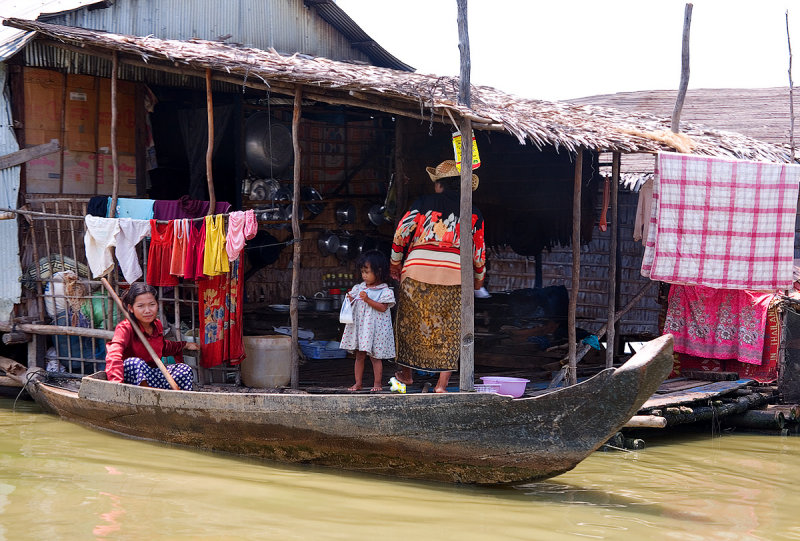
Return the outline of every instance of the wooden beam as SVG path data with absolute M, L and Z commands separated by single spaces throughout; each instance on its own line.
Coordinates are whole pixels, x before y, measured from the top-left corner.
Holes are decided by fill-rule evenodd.
M 213 179 L 212 166 L 212 161 L 214 141 L 214 122 L 213 103 L 211 85 L 212 77 L 212 73 L 211 69 L 206 69 L 205 77 L 206 85 L 207 113 L 208 135 L 208 140 L 206 156 L 206 163 L 207 183 L 209 198 L 209 204 L 208 215 L 214 215 L 216 206 L 216 199 Z
M 474 289 L 475 279 L 473 267 L 472 210 L 472 120 L 462 116 L 459 126 L 461 137 L 461 162 L 459 228 L 460 233 L 461 305 L 459 391 L 474 391 Z M 460 69 L 458 101 L 460 105 L 470 107 L 470 56 L 467 14 L 467 0 L 457 0 L 460 61 Z
M 661 416 L 647 415 L 634 415 L 624 426 L 624 428 L 665 428 L 667 425 L 667 419 Z
M 608 300 L 608 323 L 606 357 L 606 368 L 612 367 L 616 350 L 615 345 L 616 329 L 614 324 L 617 298 L 617 285 L 616 281 L 617 271 L 618 227 L 618 193 L 621 157 L 619 152 L 614 152 L 612 160 L 611 192 L 610 196 L 611 212 L 610 242 L 609 249 Z
M 9 332 L 14 330 L 37 335 L 60 335 L 75 336 L 111 340 L 115 332 L 108 330 L 54 325 L 21 323 L 13 324 L 6 322 L 0 322 L 0 331 Z
M 291 219 L 293 239 L 293 249 L 291 287 L 290 312 L 292 344 L 291 349 L 291 389 L 299 389 L 299 384 L 298 302 L 299 290 L 299 276 L 301 261 L 301 234 L 298 214 L 299 210 L 301 165 L 299 136 L 302 100 L 302 87 L 298 84 L 295 93 L 292 122 L 292 139 L 294 155 L 292 215 Z
M 37 158 L 60 151 L 59 139 L 53 139 L 48 143 L 42 144 L 30 147 L 1 156 L 0 157 L 0 170 L 21 164 Z
M 689 43 L 691 20 L 693 4 L 687 3 L 685 7 L 684 25 L 682 43 L 682 61 L 681 78 L 675 106 L 672 114 L 671 129 L 672 133 L 679 133 L 680 129 L 680 117 L 688 86 L 690 72 L 689 53 Z
M 111 97 L 110 95 L 111 107 L 111 124 L 110 129 L 112 165 L 113 177 L 111 202 L 108 211 L 108 216 L 112 218 L 116 216 L 116 210 L 119 191 L 119 164 L 118 159 L 117 136 L 118 115 L 117 102 L 118 68 L 118 52 L 114 50 L 112 56 Z
M 569 300 L 568 325 L 569 362 L 568 377 L 569 386 L 577 384 L 576 318 L 577 304 L 580 288 L 580 254 L 581 250 L 580 241 L 582 177 L 583 150 L 579 149 L 577 153 L 574 171 L 572 222 L 572 259 L 571 292 Z

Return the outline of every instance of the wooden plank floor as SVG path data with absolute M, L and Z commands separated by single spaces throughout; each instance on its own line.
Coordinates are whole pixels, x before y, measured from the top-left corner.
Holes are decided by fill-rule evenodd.
M 697 380 L 694 381 L 695 385 L 690 387 L 663 393 L 658 392 L 643 405 L 640 411 L 658 408 L 669 407 L 683 405 L 700 400 L 707 400 L 719 396 L 727 394 L 754 383 L 753 379 L 741 379 L 734 381 L 728 381 L 712 382 Z M 671 385 L 671 382 L 667 382 L 661 386 L 667 385 Z M 693 380 L 685 380 L 687 383 Z

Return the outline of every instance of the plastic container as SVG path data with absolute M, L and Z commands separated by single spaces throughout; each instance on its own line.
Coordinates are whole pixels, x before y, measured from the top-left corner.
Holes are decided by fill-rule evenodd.
M 490 393 L 499 394 L 500 392 L 501 384 L 497 383 L 486 383 L 482 384 L 475 384 L 474 387 L 475 391 L 479 393 Z
M 500 384 L 499 394 L 509 395 L 515 398 L 522 396 L 525 391 L 526 385 L 530 380 L 522 378 L 492 376 L 480 378 L 484 384 Z
M 243 336 L 243 342 L 246 358 L 242 360 L 240 368 L 242 381 L 245 386 L 259 388 L 274 388 L 289 385 L 291 377 L 291 337 L 282 335 L 270 335 L 266 336 Z
M 312 341 L 298 340 L 299 344 L 302 351 L 305 356 L 312 359 L 330 359 L 345 358 L 347 355 L 347 351 L 339 348 L 341 342 L 333 341 Z

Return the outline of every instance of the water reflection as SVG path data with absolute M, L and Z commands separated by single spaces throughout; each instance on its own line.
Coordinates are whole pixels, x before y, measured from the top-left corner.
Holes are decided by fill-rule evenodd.
M 650 439 L 647 450 L 630 453 L 596 453 L 575 470 L 551 480 L 519 487 L 489 489 L 407 481 L 336 472 L 328 469 L 275 465 L 123 438 L 74 425 L 40 413 L 27 402 L 11 413 L 11 401 L 0 401 L 0 540 L 41 539 L 396 539 L 400 540 L 571 539 L 800 539 L 795 510 L 799 501 L 793 489 L 799 482 L 800 439 L 757 436 L 687 434 L 675 440 Z

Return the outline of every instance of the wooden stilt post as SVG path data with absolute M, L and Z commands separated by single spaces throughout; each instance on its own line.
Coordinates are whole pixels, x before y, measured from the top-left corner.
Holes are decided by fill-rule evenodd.
M 113 175 L 111 204 L 108 213 L 108 217 L 116 217 L 116 211 L 119 188 L 119 171 L 118 160 L 117 137 L 118 114 L 117 103 L 118 65 L 118 53 L 115 49 L 112 56 L 111 97 L 111 125 L 110 129 L 112 166 Z
M 616 328 L 614 324 L 616 308 L 617 290 L 616 276 L 617 272 L 618 224 L 618 191 L 620 171 L 620 153 L 614 151 L 612 161 L 612 171 L 610 201 L 611 209 L 610 244 L 609 250 L 608 297 L 608 326 L 606 346 L 606 367 L 613 367 L 615 352 Z
M 693 4 L 687 2 L 685 9 L 684 25 L 682 43 L 682 63 L 681 78 L 677 97 L 672 116 L 671 129 L 672 133 L 679 133 L 680 129 L 680 117 L 688 86 L 690 72 L 689 51 L 689 44 L 691 20 Z
M 211 69 L 206 68 L 206 88 L 207 108 L 208 130 L 208 142 L 206 156 L 207 183 L 209 196 L 209 206 L 208 215 L 212 215 L 215 213 L 216 201 L 212 169 L 212 161 L 214 141 L 214 120 L 212 90 L 212 74 Z
M 290 306 L 291 336 L 292 341 L 291 352 L 291 388 L 295 389 L 299 387 L 298 305 L 299 287 L 299 276 L 301 261 L 301 237 L 299 220 L 298 216 L 300 195 L 300 159 L 299 128 L 301 112 L 302 88 L 298 85 L 295 91 L 292 124 L 292 137 L 294 156 L 293 194 L 291 219 L 293 238 L 293 251 Z
M 470 119 L 462 116 L 459 126 L 462 144 L 461 155 L 461 186 L 459 223 L 460 239 L 461 295 L 461 326 L 459 387 L 460 391 L 474 391 L 474 277 L 472 259 L 473 248 L 472 233 L 472 124 Z M 467 0 L 458 0 L 458 22 L 460 61 L 459 104 L 470 107 L 470 56 L 467 14 Z
M 583 158 L 583 148 L 577 151 L 574 174 L 573 212 L 572 221 L 572 277 L 571 292 L 569 300 L 568 323 L 569 356 L 568 385 L 575 385 L 577 381 L 577 362 L 576 353 L 577 349 L 576 338 L 576 319 L 577 303 L 580 287 L 580 255 L 581 251 L 580 240 L 581 210 L 582 168 Z

